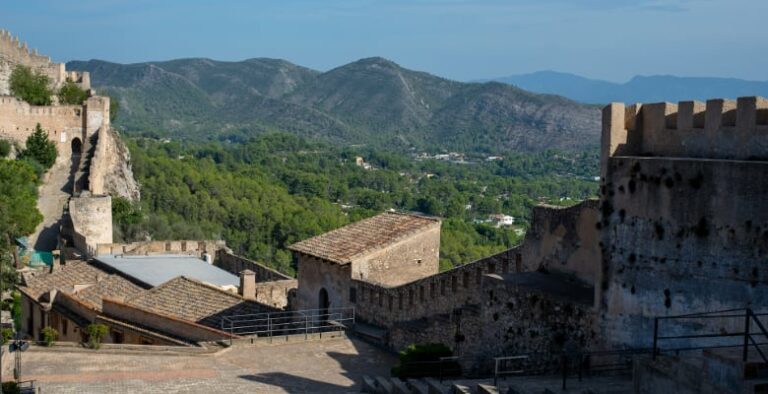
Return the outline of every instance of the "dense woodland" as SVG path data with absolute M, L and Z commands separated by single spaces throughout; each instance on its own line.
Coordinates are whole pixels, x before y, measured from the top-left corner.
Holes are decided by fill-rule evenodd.
M 287 245 L 389 209 L 420 212 L 444 218 L 441 243 L 441 268 L 445 269 L 489 255 L 521 241 L 520 229 L 525 227 L 532 206 L 538 202 L 571 203 L 596 194 L 598 184 L 591 179 L 597 172 L 597 152 L 567 153 L 548 151 L 537 153 L 513 153 L 498 161 L 478 161 L 461 164 L 431 159 L 418 161 L 410 154 L 340 147 L 309 141 L 287 134 L 264 134 L 245 142 L 183 142 L 143 138 L 129 139 L 135 174 L 141 185 L 142 201 L 137 205 L 121 199 L 114 199 L 113 208 L 117 240 L 200 238 L 223 238 L 235 252 L 267 263 L 287 273 L 295 272 Z M 521 228 L 496 228 L 481 221 L 494 212 L 514 215 Z M 369 171 L 355 164 L 357 155 L 373 166 Z

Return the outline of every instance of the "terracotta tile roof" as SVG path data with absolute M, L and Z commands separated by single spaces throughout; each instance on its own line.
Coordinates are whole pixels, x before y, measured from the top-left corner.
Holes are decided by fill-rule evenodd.
M 440 220 L 436 218 L 401 213 L 387 212 L 340 228 L 294 244 L 289 246 L 290 250 L 318 257 L 330 261 L 342 264 L 348 263 L 355 257 L 380 249 L 403 239 L 430 226 L 440 222 Z
M 31 275 L 24 275 L 25 286 L 19 287 L 36 300 L 42 295 L 47 293 L 54 289 L 71 295 L 94 306 L 101 310 L 101 296 L 109 296 L 113 298 L 130 297 L 145 290 L 122 276 L 108 273 L 84 261 L 72 261 L 53 272 L 42 272 Z
M 127 304 L 153 312 L 205 325 L 217 329 L 221 329 L 221 316 L 254 314 L 275 311 L 274 308 L 252 301 L 247 300 L 238 295 L 184 276 L 173 279 L 159 286 L 126 300 Z

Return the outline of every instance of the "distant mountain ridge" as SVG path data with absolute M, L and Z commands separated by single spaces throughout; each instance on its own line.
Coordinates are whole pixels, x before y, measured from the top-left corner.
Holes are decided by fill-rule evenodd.
M 560 95 L 583 103 L 602 104 L 616 101 L 621 102 L 675 102 L 695 99 L 702 101 L 713 98 L 735 98 L 745 96 L 759 96 L 768 97 L 768 81 L 753 81 L 731 78 L 681 77 L 661 75 L 655 76 L 636 76 L 624 84 L 585 78 L 577 75 L 552 71 L 541 71 L 533 73 L 494 78 L 490 80 L 508 84 L 537 93 Z
M 512 150 L 532 150 L 555 149 L 578 150 L 597 146 L 600 132 L 599 109 L 560 97 L 536 94 L 498 82 L 466 83 L 448 80 L 423 72 L 408 70 L 387 59 L 375 57 L 359 60 L 325 72 L 321 72 L 276 59 L 259 58 L 235 62 L 225 62 L 197 58 L 123 65 L 97 60 L 68 62 L 69 69 L 90 71 L 93 85 L 118 98 L 121 107 L 118 122 L 127 132 L 152 132 L 179 137 L 232 139 L 247 138 L 256 133 L 279 130 L 341 144 L 361 144 L 400 149 L 443 149 L 497 153 Z

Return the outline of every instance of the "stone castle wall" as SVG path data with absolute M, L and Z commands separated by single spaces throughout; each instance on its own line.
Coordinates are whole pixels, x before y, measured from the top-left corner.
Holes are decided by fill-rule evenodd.
M 4 30 L 0 30 L 0 95 L 6 95 L 10 94 L 9 85 L 9 78 L 14 68 L 18 65 L 22 65 L 47 75 L 51 80 L 53 88 L 57 88 L 68 79 L 79 84 L 82 88 L 86 90 L 90 89 L 90 77 L 88 72 L 80 72 L 66 71 L 64 63 L 55 63 L 51 61 L 50 57 L 39 55 L 36 50 L 29 50 L 26 43 L 21 43 L 17 37 L 13 37 L 10 33 Z
M 768 273 L 764 264 L 768 251 L 768 212 L 765 208 L 765 197 L 768 193 L 768 178 L 763 176 L 768 170 L 768 102 L 763 98 L 747 97 L 737 101 L 711 100 L 705 105 L 696 103 L 658 104 L 625 107 L 621 104 L 612 104 L 603 111 L 603 139 L 601 161 L 601 219 L 604 268 L 600 288 L 604 289 L 600 302 L 605 314 L 601 323 L 604 336 L 619 345 L 650 346 L 653 329 L 653 317 L 748 307 L 761 309 L 768 304 Z M 725 322 L 710 320 L 711 324 L 699 325 L 696 331 L 739 331 Z M 665 333 L 691 332 L 693 326 L 667 327 Z
M 566 349 L 588 349 L 598 343 L 596 326 L 597 316 L 591 303 L 579 303 L 565 297 L 554 297 L 547 293 L 512 284 L 501 279 L 500 275 L 487 275 L 483 280 L 483 285 L 477 293 L 477 307 L 457 309 L 452 313 L 395 324 L 389 327 L 388 340 L 390 346 L 395 349 L 402 349 L 413 343 L 441 343 L 450 347 L 455 355 L 460 357 L 459 361 L 465 372 L 471 375 L 486 375 L 494 370 L 493 357 L 534 353 L 533 358 L 549 360 L 555 364 L 560 361 L 556 353 Z
M 366 255 L 362 258 L 352 260 L 352 278 L 388 286 L 395 286 L 412 281 L 417 278 L 425 277 L 439 273 L 440 222 L 435 222 L 430 227 L 385 248 Z
M 0 96 L 0 137 L 23 145 L 28 137 L 34 132 L 38 122 L 47 133 L 50 140 L 56 143 L 60 157 L 68 159 L 71 154 L 71 146 L 73 138 L 79 138 L 82 143 L 86 137 L 83 133 L 83 124 L 84 110 L 83 106 L 73 105 L 51 106 L 34 106 L 10 96 Z
M 520 252 L 518 247 L 474 262 L 459 266 L 444 272 L 394 287 L 387 287 L 361 280 L 352 280 L 351 287 L 355 293 L 354 297 L 357 317 L 367 322 L 387 327 L 391 327 L 398 322 L 413 320 L 444 313 L 450 313 L 455 309 L 470 304 L 477 304 L 483 291 L 483 275 L 491 273 L 508 273 Z
M 128 243 L 102 243 L 98 244 L 94 252 L 94 257 L 111 254 L 138 255 L 184 254 L 201 257 L 205 254 L 209 254 L 211 258 L 215 257 L 217 251 L 226 247 L 225 242 L 220 240 L 175 240 L 173 241 L 148 241 Z
M 679 157 L 738 160 L 768 160 L 768 100 L 760 97 L 741 97 L 737 101 L 718 99 L 709 100 L 705 103 L 689 101 L 676 104 L 666 103 L 626 105 L 619 103 L 610 104 L 603 111 L 603 129 L 601 159 L 601 168 L 605 168 L 608 158 L 616 156 L 640 156 Z
M 93 255 L 97 250 L 99 244 L 111 244 L 113 239 L 112 226 L 112 213 L 111 196 L 100 196 L 98 197 L 74 197 L 70 198 L 68 211 L 72 226 L 72 237 L 77 249 L 88 255 Z
M 523 264 L 522 271 L 534 271 L 542 269 L 551 272 L 572 274 L 587 283 L 593 284 L 597 282 L 601 264 L 601 252 L 599 247 L 600 233 L 596 225 L 599 220 L 599 200 L 586 200 L 585 202 L 569 207 L 563 207 L 544 205 L 540 205 L 533 208 L 533 218 L 525 236 L 522 260 Z
M 234 254 L 224 249 L 219 249 L 216 255 L 215 264 L 218 267 L 235 275 L 239 275 L 243 270 L 249 270 L 255 273 L 255 277 L 256 283 L 283 280 L 293 280 L 294 278 L 290 277 L 255 261 Z

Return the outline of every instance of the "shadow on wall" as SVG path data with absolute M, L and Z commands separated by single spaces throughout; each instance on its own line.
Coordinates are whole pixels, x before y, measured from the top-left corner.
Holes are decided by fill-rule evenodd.
M 338 363 L 343 377 L 350 381 L 344 384 L 330 383 L 329 380 L 340 380 L 336 377 L 324 378 L 330 371 L 322 370 L 305 370 L 302 376 L 279 372 L 273 372 L 257 374 L 240 375 L 238 378 L 280 388 L 288 393 L 343 393 L 356 392 L 360 390 L 363 375 L 389 377 L 391 368 L 397 362 L 395 357 L 358 340 L 350 339 L 355 348 L 355 354 L 332 352 L 326 354 Z

